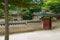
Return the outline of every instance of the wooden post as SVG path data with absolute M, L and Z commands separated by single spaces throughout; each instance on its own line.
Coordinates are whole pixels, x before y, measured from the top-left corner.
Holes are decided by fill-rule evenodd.
M 9 40 L 9 22 L 8 11 L 8 0 L 5 0 L 5 40 Z

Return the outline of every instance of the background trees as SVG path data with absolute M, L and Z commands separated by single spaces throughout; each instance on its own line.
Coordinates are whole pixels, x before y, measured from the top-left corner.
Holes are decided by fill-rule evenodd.
M 9 10 L 16 10 L 17 8 L 21 9 L 19 8 L 23 9 L 23 8 L 27 9 L 25 8 L 29 9 L 25 11 L 24 16 L 25 18 L 24 19 L 27 17 L 28 19 L 28 17 L 32 17 L 31 16 L 32 11 L 40 11 L 41 9 L 40 5 L 41 7 L 41 0 L 16 0 L 12 1 L 14 0 L 9 0 L 9 6 L 8 4 Z M 1 1 L 1 0 L 0 1 L 0 9 L 3 9 L 4 11 L 4 7 L 5 3 L 4 5 L 4 0 Z M 9 17 L 10 17 L 12 12 L 9 12 Z M 31 8 L 32 8 L 32 9 L 31 10 Z M 21 10 L 20 11 L 21 13 Z M 22 11 L 23 11 L 23 10 L 22 9 Z M 26 16 L 26 17 L 25 17 L 25 16 Z
M 0 9 L 0 18 L 4 18 L 4 10 Z
M 60 0 L 45 0 L 44 3 L 43 8 L 49 10 L 51 10 L 56 13 L 60 13 Z
M 21 13 L 21 10 L 19 9 L 22 9 L 22 11 L 25 9 L 27 9 L 25 12 L 24 16 L 27 16 L 32 14 L 32 12 L 36 11 L 34 12 L 41 11 L 41 8 L 46 10 L 50 10 L 56 13 L 60 13 L 60 0 L 16 0 L 12 1 L 14 0 L 9 0 L 9 6 L 8 4 L 9 10 L 17 10 L 17 7 Z M 4 5 L 4 0 L 0 0 L 0 9 L 2 9 L 4 13 L 4 8 L 5 3 Z M 1 16 L 3 14 L 2 12 Z M 10 15 L 11 17 L 11 12 Z M 23 9 L 23 8 L 24 8 L 24 9 Z

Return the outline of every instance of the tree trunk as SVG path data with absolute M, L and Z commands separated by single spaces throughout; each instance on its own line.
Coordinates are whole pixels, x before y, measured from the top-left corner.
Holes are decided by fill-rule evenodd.
M 8 21 L 9 23 L 8 12 L 8 0 L 5 0 L 5 40 L 9 40 L 9 24 Z

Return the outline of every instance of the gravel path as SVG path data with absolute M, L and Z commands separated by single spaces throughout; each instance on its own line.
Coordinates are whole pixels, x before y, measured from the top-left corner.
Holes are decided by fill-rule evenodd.
M 48 30 L 38 31 L 26 33 L 14 34 L 13 34 L 9 36 L 9 40 L 60 40 L 60 29 L 56 29 L 52 30 Z M 4 36 L 0 36 L 0 40 L 4 40 Z

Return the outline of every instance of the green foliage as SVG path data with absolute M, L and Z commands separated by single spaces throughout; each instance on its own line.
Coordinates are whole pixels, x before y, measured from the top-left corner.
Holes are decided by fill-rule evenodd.
M 4 8 L 4 3 L 2 1 L 0 4 L 0 9 L 4 9 L 5 7 Z
M 41 6 L 42 3 L 42 0 L 8 0 L 9 4 L 15 5 L 15 6 L 22 7 L 22 8 L 28 8 L 31 7 L 37 4 L 37 5 L 40 5 Z M 5 5 L 4 0 L 3 0 L 2 1 L 0 0 L 0 4 L 2 4 L 3 5 L 2 8 L 3 8 L 4 5 Z M 3 3 L 3 4 L 2 3 Z M 4 5 L 3 4 L 4 4 Z
M 25 20 L 31 20 L 32 18 L 32 14 L 30 10 L 26 10 L 24 13 L 23 18 Z
M 49 9 L 56 13 L 60 13 L 60 3 L 54 3 L 54 5 L 52 5 L 48 8 L 51 8 Z
M 10 4 L 20 7 L 28 7 L 32 5 L 28 4 L 33 0 L 8 0 L 9 4 Z M 4 0 L 1 1 L 1 0 L 0 1 L 0 4 L 5 2 L 4 1 Z M 5 5 L 5 4 L 4 3 L 4 5 Z
M 44 3 L 43 8 L 46 9 L 51 10 L 56 13 L 60 13 L 60 0 L 45 0 Z
M 15 8 L 19 7 L 17 8 L 27 8 L 29 9 L 25 11 L 24 15 L 24 19 L 31 19 L 32 12 L 35 11 L 40 11 L 41 9 L 41 4 L 43 3 L 42 0 L 41 1 L 39 0 L 33 0 L 35 1 L 31 0 L 8 0 L 9 2 L 8 6 L 9 10 L 18 10 Z M 1 0 L 0 1 L 0 8 L 3 9 L 4 9 L 5 4 L 4 1 L 4 0 L 1 1 Z M 9 13 L 9 18 L 12 18 L 10 11 Z M 32 9 L 30 11 L 30 8 L 34 8 Z
M 4 12 L 1 8 L 0 11 L 0 18 L 4 18 Z
M 10 11 L 11 10 L 16 10 L 17 8 L 17 6 L 10 4 L 8 6 Z
M 41 8 L 36 7 L 30 10 L 33 12 L 37 12 L 41 11 Z
M 12 10 L 9 10 L 9 19 L 12 20 L 13 18 L 12 14 Z
M 3 9 L 0 9 L 0 18 L 3 18 L 1 19 L 5 18 L 4 11 Z M 12 18 L 12 13 L 13 12 L 9 11 L 9 15 L 8 15 L 11 20 Z

